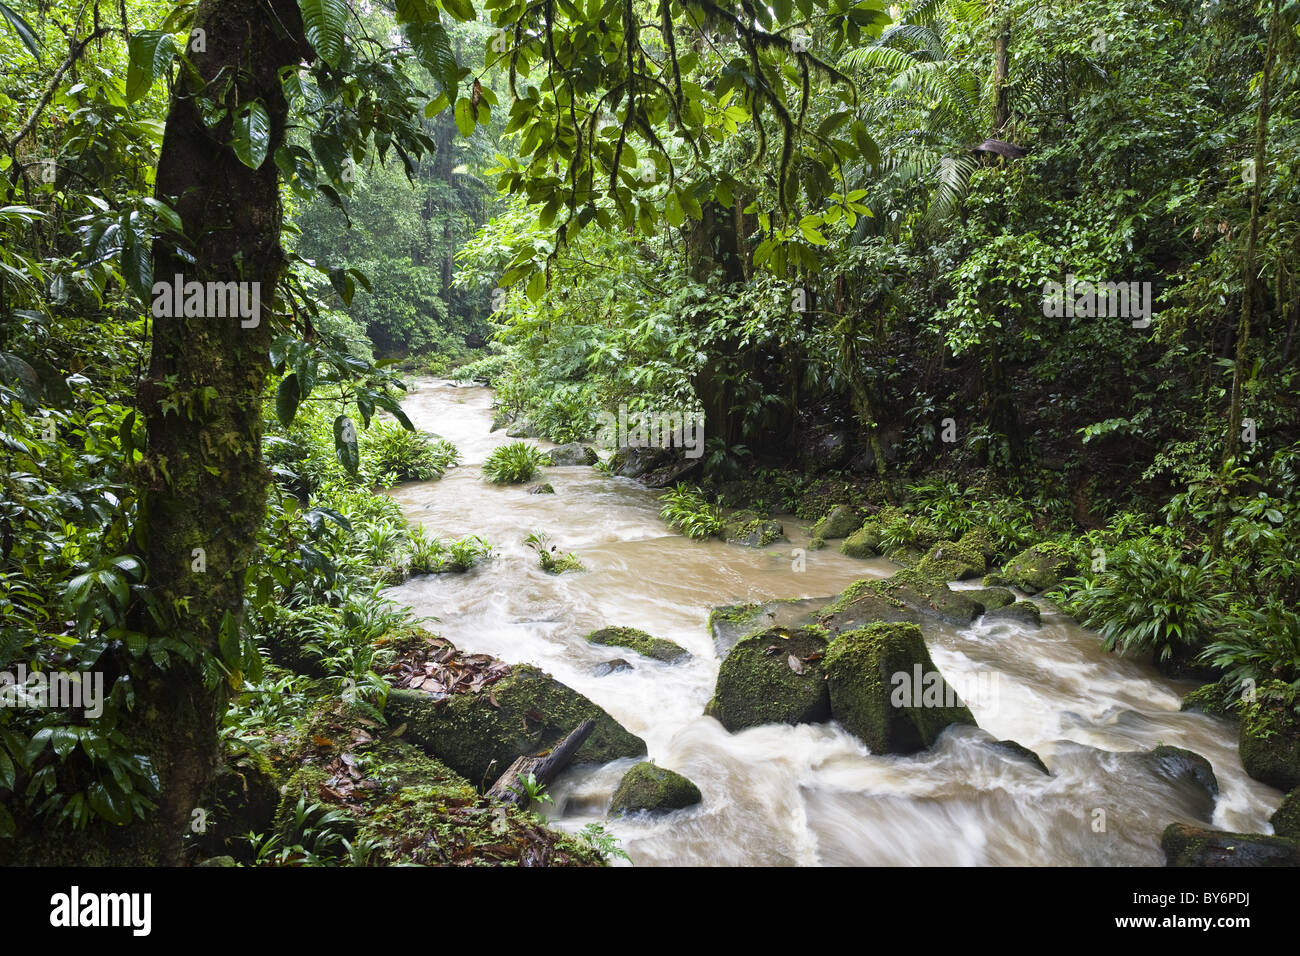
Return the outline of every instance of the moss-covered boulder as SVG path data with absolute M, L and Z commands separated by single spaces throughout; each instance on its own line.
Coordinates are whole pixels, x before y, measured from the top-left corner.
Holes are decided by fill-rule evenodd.
M 862 525 L 862 517 L 858 510 L 847 505 L 837 505 L 813 526 L 811 533 L 814 538 L 829 539 L 846 538 Z
M 529 494 L 556 494 L 553 486 L 548 482 L 545 482 L 529 486 L 527 490 Z
M 1077 569 L 1073 555 L 1067 547 L 1050 542 L 1035 545 L 1023 551 L 1008 561 L 1002 572 L 1002 577 L 1013 586 L 1033 595 L 1052 587 L 1063 578 L 1075 573 Z
M 834 599 L 829 596 L 797 599 L 779 599 L 760 604 L 752 603 L 722 606 L 712 609 L 708 622 L 718 658 L 724 658 L 741 638 L 760 630 L 775 627 L 795 629 L 816 624 L 820 611 Z
M 1287 794 L 1277 809 L 1270 818 L 1275 834 L 1291 839 L 1300 840 L 1300 788 L 1296 788 Z
M 1257 688 L 1255 700 L 1242 705 L 1242 721 L 1239 734 L 1239 751 L 1244 769 L 1252 777 L 1286 792 L 1300 786 L 1300 719 L 1287 701 L 1287 687 L 1282 681 L 1268 681 Z
M 784 529 L 781 523 L 771 518 L 755 517 L 742 512 L 727 520 L 724 527 L 723 535 L 726 542 L 752 548 L 764 547 L 784 537 Z
M 976 527 L 965 532 L 958 541 L 958 545 L 965 550 L 979 553 L 983 559 L 986 567 L 997 556 L 998 548 L 989 532 L 981 527 Z
M 1189 712 L 1199 712 L 1226 719 L 1233 720 L 1240 719 L 1237 710 L 1239 700 L 1232 695 L 1231 690 L 1227 685 L 1219 682 L 1211 682 L 1203 685 L 1184 696 L 1180 709 Z
M 1004 620 L 1020 624 L 1038 627 L 1041 623 L 1041 610 L 1033 601 L 1021 600 L 1005 606 L 989 611 L 984 615 L 984 619 L 989 621 Z
M 609 810 L 610 816 L 641 812 L 656 814 L 670 812 L 700 803 L 702 799 L 701 791 L 692 781 L 673 771 L 658 767 L 651 762 L 642 762 L 635 765 L 624 775 L 613 796 Z
M 886 579 L 865 579 L 854 583 L 835 600 L 822 609 L 818 622 L 834 634 L 864 626 L 876 621 L 893 622 L 905 621 L 914 622 L 930 617 L 958 625 L 970 624 L 981 612 L 981 606 L 966 596 L 966 592 L 951 590 L 943 578 L 932 575 L 925 567 L 905 569 Z
M 862 527 L 848 535 L 841 545 L 840 552 L 848 556 L 859 558 L 869 558 L 878 556 L 880 545 L 880 530 L 878 524 L 869 520 Z
M 807 550 L 813 551 L 825 549 L 826 541 L 822 538 L 818 537 L 812 537 L 808 543 Z
M 553 466 L 593 465 L 600 459 L 594 449 L 577 442 L 560 445 L 544 453 L 547 463 Z
M 983 576 L 986 572 L 986 562 L 983 554 L 978 546 L 966 542 L 942 541 L 932 547 L 925 555 L 923 560 L 938 574 L 948 580 L 962 580 Z
M 656 638 L 643 631 L 628 627 L 606 627 L 588 633 L 585 639 L 592 644 L 623 647 L 655 660 L 671 663 L 686 659 L 691 656 L 686 650 L 675 643 L 666 639 Z
M 726 729 L 733 732 L 749 727 L 772 723 L 798 724 L 823 722 L 830 717 L 829 697 L 820 660 L 826 652 L 826 640 L 821 629 L 813 627 L 795 629 L 772 627 L 742 639 L 733 647 L 720 667 L 714 694 L 704 713 L 719 720 Z
M 1013 592 L 1003 587 L 983 587 L 985 588 L 961 590 L 961 594 L 974 602 L 986 613 L 1016 603 L 1016 598 Z
M 406 724 L 405 737 L 477 785 L 489 787 L 517 756 L 538 754 L 554 746 L 587 718 L 596 720 L 595 730 L 575 755 L 575 763 L 604 763 L 621 758 L 645 755 L 646 743 L 625 729 L 598 705 L 533 666 L 517 665 L 509 674 L 478 693 L 455 694 L 440 700 L 421 690 L 394 690 L 389 694 L 385 713 L 391 727 Z
M 1257 834 L 1242 834 L 1196 827 L 1181 823 L 1169 824 L 1163 833 L 1161 843 L 1169 867 L 1287 867 L 1300 866 L 1300 843 L 1280 837 Z
M 879 623 L 837 635 L 829 645 L 824 662 L 832 716 L 876 753 L 908 754 L 931 747 L 942 731 L 953 723 L 974 725 L 976 721 L 932 662 L 919 627 L 911 623 Z

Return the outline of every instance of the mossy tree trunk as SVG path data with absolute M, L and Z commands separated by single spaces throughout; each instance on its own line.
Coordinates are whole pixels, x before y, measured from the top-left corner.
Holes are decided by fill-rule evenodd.
M 185 638 L 203 655 L 218 656 L 218 637 L 224 615 L 242 616 L 245 575 L 264 516 L 269 475 L 261 456 L 262 402 L 269 371 L 269 305 L 286 259 L 280 246 L 282 214 L 274 152 L 284 139 L 288 109 L 279 78 L 279 68 L 311 61 L 296 0 L 201 0 L 193 24 L 204 31 L 207 51 L 190 54 L 199 77 L 182 70 L 171 101 L 155 186 L 156 196 L 177 211 L 185 229 L 185 238 L 159 237 L 152 250 L 155 280 L 260 282 L 261 312 L 256 318 L 164 317 L 153 318 L 151 364 L 138 396 L 147 431 L 141 529 L 150 583 L 163 619 L 140 621 L 146 632 Z M 182 837 L 218 762 L 218 725 L 227 700 L 223 684 L 212 687 L 198 667 L 178 662 L 140 682 L 128 732 L 150 750 L 162 787 L 158 810 L 136 828 L 139 861 L 168 863 L 179 861 Z M 206 95 L 220 100 L 234 115 L 242 104 L 259 101 L 271 119 L 267 159 L 256 171 L 240 161 L 231 147 L 232 122 L 229 117 L 210 130 L 201 119 L 197 98 Z M 234 79 L 221 95 L 209 85 L 215 76 Z M 180 255 L 178 244 L 194 258 Z

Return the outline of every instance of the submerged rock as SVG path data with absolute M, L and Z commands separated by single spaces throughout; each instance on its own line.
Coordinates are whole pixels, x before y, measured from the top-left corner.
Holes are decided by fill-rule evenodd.
M 742 639 L 733 647 L 720 667 L 714 694 L 704 713 L 717 719 L 731 732 L 768 723 L 800 724 L 822 722 L 830 717 L 829 695 L 820 661 L 826 650 L 826 640 L 821 629 L 810 627 L 795 629 L 772 627 Z
M 549 482 L 545 482 L 531 486 L 527 490 L 529 494 L 556 494 L 553 487 Z
M 676 772 L 658 767 L 650 762 L 642 762 L 635 765 L 624 775 L 613 796 L 608 815 L 613 816 L 637 812 L 666 813 L 700 803 L 702 798 L 701 792 L 693 782 Z
M 1257 867 L 1300 866 L 1300 843 L 1284 838 L 1259 834 L 1242 834 L 1196 827 L 1181 823 L 1172 823 L 1163 832 L 1161 843 L 1169 867 Z
M 1169 780 L 1202 802 L 1203 815 L 1207 820 L 1211 818 L 1215 801 L 1219 793 L 1219 786 L 1211 764 L 1206 758 L 1190 750 L 1166 745 L 1161 745 L 1143 755 L 1148 765 L 1155 774 Z
M 1030 764 L 1045 774 L 1050 776 L 1050 771 L 1038 754 L 1026 747 L 1013 740 L 1007 739 L 994 741 L 990 746 L 995 749 L 1006 753 L 1015 759 L 1021 760 Z
M 1053 543 L 1042 543 L 1028 548 L 1008 561 L 1000 576 L 1006 582 L 1030 594 L 1034 594 L 1052 587 L 1065 577 L 1076 572 L 1076 567 L 1073 556 L 1067 548 Z M 1000 580 L 986 583 L 1002 583 Z
M 976 724 L 975 719 L 933 664 L 918 625 L 903 622 L 879 623 L 841 634 L 831 641 L 824 661 L 832 716 L 876 753 L 910 754 L 931 747 L 943 730 L 953 723 Z
M 553 466 L 594 465 L 600 458 L 592 447 L 576 442 L 572 442 L 560 445 L 544 453 L 548 463 Z
M 784 529 L 781 523 L 769 518 L 753 517 L 742 512 L 728 520 L 724 529 L 725 542 L 753 548 L 764 547 L 784 537 Z
M 959 592 L 979 605 L 985 614 L 1012 604 L 1016 602 L 1016 598 L 1013 592 L 1003 587 L 986 587 L 977 589 L 966 589 Z
M 837 505 L 813 526 L 811 533 L 813 538 L 828 539 L 846 538 L 862 525 L 862 519 L 858 510 L 846 505 Z
M 629 732 L 594 702 L 533 666 L 514 666 L 509 674 L 477 693 L 455 694 L 439 699 L 424 691 L 396 689 L 389 693 L 385 713 L 391 728 L 406 724 L 405 737 L 467 779 L 487 788 L 516 757 L 543 752 L 558 743 L 585 719 L 594 718 L 597 727 L 576 754 L 574 763 L 603 763 L 626 757 L 637 757 L 646 753 L 645 741 Z
M 631 664 L 625 660 L 620 658 L 616 658 L 597 664 L 593 670 L 594 676 L 601 677 L 614 673 L 633 669 Z
M 1039 626 L 1041 622 L 1041 610 L 1033 601 L 1021 600 L 1008 605 L 988 611 L 984 616 L 984 620 L 1006 620 L 1027 625 Z
M 585 639 L 590 643 L 599 645 L 624 647 L 656 660 L 670 663 L 690 657 L 690 653 L 672 641 L 654 637 L 643 631 L 627 627 L 607 627 L 590 632 Z

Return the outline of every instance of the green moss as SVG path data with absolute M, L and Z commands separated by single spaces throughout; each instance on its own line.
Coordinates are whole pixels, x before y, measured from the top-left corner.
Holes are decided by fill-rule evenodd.
M 1001 587 L 989 587 L 985 588 L 965 590 L 961 593 L 981 607 L 986 613 L 1015 603 L 1016 599 L 1014 594 L 1008 589 Z
M 746 603 L 716 607 L 710 611 L 708 621 L 710 628 L 718 621 L 724 621 L 737 624 L 745 623 L 754 619 L 760 610 L 760 605 L 756 603 Z
M 642 762 L 633 766 L 622 779 L 613 796 L 609 811 L 610 816 L 646 811 L 653 813 L 668 812 L 700 803 L 702 796 L 697 786 L 687 778 L 670 770 L 660 768 L 649 762 Z
M 1239 737 L 1239 751 L 1244 769 L 1252 777 L 1286 792 L 1300 786 L 1300 719 L 1296 715 L 1287 684 L 1274 679 L 1257 687 L 1256 700 L 1242 703 L 1242 721 Z
M 603 763 L 623 757 L 636 757 L 646 753 L 646 743 L 626 730 L 596 704 L 532 666 L 514 666 L 510 674 L 478 693 L 456 694 L 439 702 L 423 691 L 393 690 L 389 696 L 385 714 L 392 725 L 407 723 L 406 737 L 474 783 L 487 787 L 519 756 L 538 753 L 552 747 L 588 717 L 596 720 L 596 729 L 575 755 L 575 763 Z
M 826 545 L 826 541 L 820 537 L 814 537 L 809 541 L 808 550 L 822 550 Z
M 1272 836 L 1236 833 L 1200 828 L 1180 823 L 1172 823 L 1162 833 L 1161 843 L 1169 867 L 1300 866 L 1300 844 L 1293 840 Z
M 769 518 L 757 517 L 751 518 L 744 512 L 732 516 L 725 525 L 724 536 L 727 543 L 738 544 L 750 547 L 764 547 L 771 543 L 784 537 L 784 529 L 780 523 Z
M 793 630 L 773 627 L 742 639 L 733 647 L 720 667 L 714 695 L 705 711 L 733 732 L 748 727 L 771 723 L 799 724 L 825 721 L 829 716 L 829 700 L 819 660 L 826 647 L 824 632 L 806 627 Z M 796 660 L 796 668 L 791 668 L 790 657 Z
M 985 620 L 1006 620 L 1028 625 L 1037 626 L 1041 624 L 1041 612 L 1038 606 L 1032 601 L 1021 600 L 997 609 L 986 612 Z
M 1063 578 L 1075 572 L 1076 567 L 1073 555 L 1069 548 L 1054 542 L 1046 542 L 1032 546 L 1011 559 L 1004 568 L 1002 574 L 1010 584 L 1032 594 L 1045 590 L 1057 584 Z
M 1300 787 L 1290 791 L 1283 800 L 1279 807 L 1269 819 L 1277 836 L 1300 840 Z
M 1238 709 L 1239 699 L 1232 697 L 1230 688 L 1224 684 L 1215 682 L 1203 685 L 1184 696 L 1180 710 L 1187 711 L 1200 712 L 1231 720 L 1239 720 Z
M 865 628 L 844 632 L 831 641 L 824 661 L 833 717 L 876 753 L 912 753 L 931 746 L 945 728 L 954 723 L 976 723 L 970 712 L 956 697 L 932 663 L 919 627 L 905 622 L 877 622 Z M 913 687 L 917 665 L 922 675 L 921 686 Z
M 588 642 L 604 646 L 615 646 L 624 647 L 656 660 L 667 662 L 674 662 L 691 656 L 687 651 L 672 641 L 654 637 L 643 631 L 627 627 L 607 627 L 590 632 L 585 638 Z
M 861 513 L 857 509 L 844 505 L 838 505 L 833 508 L 812 527 L 811 533 L 814 538 L 824 539 L 831 538 L 844 538 L 852 533 L 862 525 Z

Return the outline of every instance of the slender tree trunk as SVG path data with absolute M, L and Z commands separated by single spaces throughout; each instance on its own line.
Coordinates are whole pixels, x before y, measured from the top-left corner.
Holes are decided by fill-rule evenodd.
M 993 131 L 996 135 L 1001 133 L 1010 120 L 1009 100 L 1007 86 L 1009 71 L 1010 49 L 1012 30 L 1011 16 L 1007 13 L 997 27 L 994 42 L 994 73 L 993 78 L 994 112 Z
M 1251 211 L 1243 267 L 1243 287 L 1241 312 L 1237 333 L 1229 416 L 1229 426 L 1224 455 L 1224 463 L 1236 456 L 1240 446 L 1242 386 L 1247 364 L 1247 350 L 1251 328 L 1252 310 L 1257 271 L 1256 252 L 1259 228 L 1261 197 L 1266 174 L 1265 158 L 1269 123 L 1271 74 L 1278 38 L 1280 18 L 1280 0 L 1273 0 L 1270 24 L 1262 71 L 1253 158 L 1254 170 L 1251 199 Z

